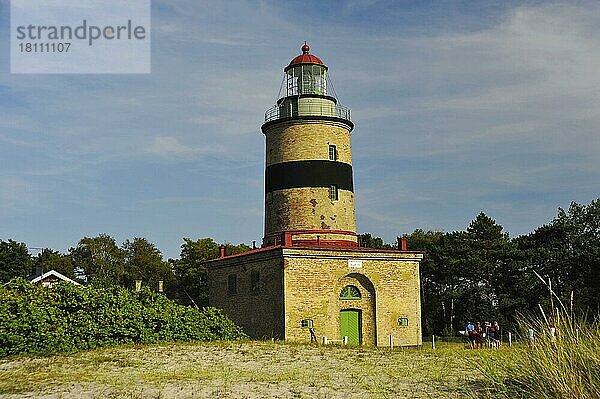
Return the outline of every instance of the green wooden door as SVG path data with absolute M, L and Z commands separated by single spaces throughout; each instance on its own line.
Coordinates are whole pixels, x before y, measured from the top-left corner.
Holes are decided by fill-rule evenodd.
M 348 345 L 360 345 L 361 341 L 361 333 L 360 329 L 361 325 L 360 321 L 360 311 L 356 310 L 341 310 L 340 313 L 340 323 L 341 337 L 348 336 Z

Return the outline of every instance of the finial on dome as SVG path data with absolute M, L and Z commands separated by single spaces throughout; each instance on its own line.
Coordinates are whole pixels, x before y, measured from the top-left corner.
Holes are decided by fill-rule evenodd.
M 301 49 L 304 54 L 308 54 L 310 49 L 310 48 L 306 41 L 305 42 Z

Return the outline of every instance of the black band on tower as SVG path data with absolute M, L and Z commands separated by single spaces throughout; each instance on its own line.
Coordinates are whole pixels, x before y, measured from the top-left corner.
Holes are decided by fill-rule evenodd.
M 296 161 L 279 163 L 271 165 L 266 168 L 266 179 L 265 186 L 266 192 L 284 189 L 308 187 L 329 187 L 332 185 L 336 185 L 338 189 L 353 191 L 352 166 L 346 163 L 334 161 L 320 160 L 309 160 L 307 161 Z

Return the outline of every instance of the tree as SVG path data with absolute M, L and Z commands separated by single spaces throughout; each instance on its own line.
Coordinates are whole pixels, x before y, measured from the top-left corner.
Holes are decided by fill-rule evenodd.
M 35 259 L 35 268 L 43 273 L 52 270 L 54 270 L 72 279 L 75 278 L 73 263 L 71 257 L 68 255 L 64 255 L 49 248 L 44 248 Z
M 502 318 L 499 309 L 499 298 L 501 294 L 498 290 L 498 280 L 504 278 L 506 271 L 506 266 L 514 254 L 514 246 L 511 242 L 507 233 L 503 232 L 503 227 L 482 212 L 471 223 L 463 237 L 462 244 L 467 251 L 463 259 L 463 266 L 469 270 L 470 279 L 466 275 L 466 293 L 471 303 L 471 309 L 465 309 L 467 315 L 469 310 L 476 311 L 468 317 L 472 319 L 484 317 L 498 319 L 502 325 L 509 321 Z
M 70 249 L 70 255 L 75 268 L 81 268 L 84 272 L 87 278 L 94 284 L 102 285 L 121 284 L 124 274 L 124 251 L 119 248 L 113 238 L 106 234 L 101 234 L 97 237 L 90 238 L 86 237 L 82 238 L 76 247 Z
M 448 304 L 448 309 L 446 309 L 445 299 L 440 293 L 444 278 L 441 274 L 445 271 L 439 264 L 439 259 L 436 252 L 441 246 L 441 242 L 444 237 L 444 233 L 439 231 L 425 231 L 418 229 L 407 236 L 407 246 L 410 250 L 427 252 L 426 253 L 420 265 L 422 295 L 422 320 L 423 330 L 425 334 L 429 335 L 433 333 L 441 333 L 441 331 L 434 331 L 436 326 L 443 325 L 446 330 L 453 317 L 453 314 L 446 315 L 445 309 L 452 313 L 452 302 Z
M 177 282 L 177 296 L 180 301 L 194 304 L 197 306 L 204 306 L 208 304 L 208 296 L 207 271 L 204 262 L 218 258 L 220 254 L 219 250 L 219 246 L 212 238 L 205 238 L 194 241 L 189 238 L 183 238 L 184 242 L 181 246 L 180 260 L 170 260 Z
M 562 250 L 567 252 L 567 265 L 563 265 L 568 277 L 568 286 L 564 287 L 563 295 L 564 303 L 568 303 L 567 299 L 572 291 L 574 295 L 574 304 L 580 311 L 586 313 L 591 312 L 600 316 L 600 198 L 587 205 L 583 205 L 572 202 L 567 212 L 559 208 L 558 216 L 550 223 L 556 228 L 561 229 L 566 237 L 566 243 Z
M 252 248 L 247 245 L 243 243 L 238 244 L 240 245 L 235 245 L 230 243 L 227 243 L 223 244 L 225 247 L 225 252 L 227 256 L 243 253 L 251 250 Z
M 0 240 L 0 282 L 7 282 L 13 278 L 20 277 L 26 277 L 31 271 L 32 265 L 32 261 L 25 243 L 19 243 L 11 239 L 7 241 Z
M 168 284 L 172 279 L 172 273 L 169 264 L 163 260 L 161 252 L 157 249 L 155 245 L 140 237 L 135 237 L 133 241 L 127 240 L 123 244 L 122 249 L 124 253 L 125 269 L 122 284 L 126 287 L 130 288 L 134 287 L 135 280 L 141 280 L 143 285 L 156 289 L 160 280 Z
M 538 303 L 548 310 L 551 302 L 547 285 L 552 285 L 552 290 L 562 301 L 565 307 L 571 308 L 571 293 L 573 293 L 573 307 L 580 312 L 600 314 L 600 198 L 587 205 L 583 205 L 573 202 L 567 210 L 559 208 L 557 215 L 550 223 L 537 229 L 533 233 L 517 238 L 516 242 L 522 252 L 521 269 L 529 275 L 535 276 L 534 271 L 540 275 L 547 284 L 543 283 L 536 277 L 527 291 L 531 311 L 535 311 Z
M 366 232 L 357 236 L 359 242 L 362 247 L 380 249 L 391 249 L 395 248 L 392 245 L 384 243 L 383 239 L 379 237 L 372 236 L 371 233 Z
M 428 251 L 421 266 L 423 297 L 423 323 L 426 333 L 444 333 L 452 334 L 463 326 L 469 320 L 476 320 L 484 318 L 498 318 L 502 325 L 505 321 L 498 310 L 499 302 L 499 293 L 497 289 L 497 277 L 502 275 L 503 269 L 512 253 L 512 247 L 508 235 L 503 232 L 503 228 L 482 212 L 471 222 L 465 231 L 457 231 L 449 233 L 416 231 L 407 237 L 409 247 L 413 250 L 423 250 Z

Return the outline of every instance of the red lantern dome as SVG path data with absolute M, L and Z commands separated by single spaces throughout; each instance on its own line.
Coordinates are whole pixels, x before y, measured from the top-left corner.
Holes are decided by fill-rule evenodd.
M 295 65 L 300 64 L 315 64 L 324 65 L 324 63 L 317 57 L 315 55 L 309 54 L 310 46 L 305 42 L 301 49 L 302 49 L 302 54 L 299 55 L 292 59 L 290 63 L 286 69 Z

